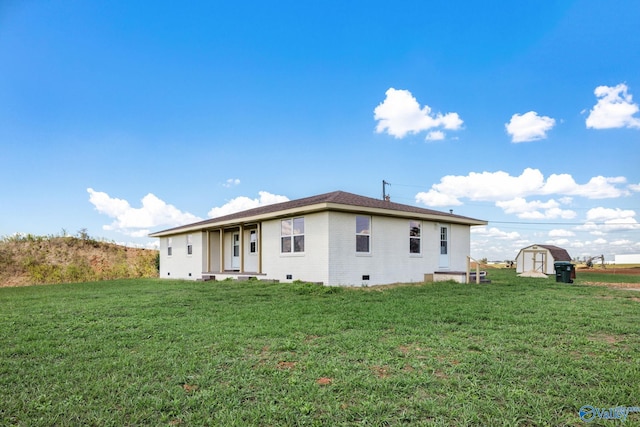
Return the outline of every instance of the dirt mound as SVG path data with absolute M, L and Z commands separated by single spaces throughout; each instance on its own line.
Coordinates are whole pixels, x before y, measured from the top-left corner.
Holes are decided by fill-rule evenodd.
M 152 250 L 126 247 L 113 243 L 96 240 L 84 235 L 80 237 L 66 236 L 45 236 L 20 235 L 0 240 L 0 287 L 72 282 L 78 282 L 124 278 L 147 277 L 157 277 L 157 250 Z

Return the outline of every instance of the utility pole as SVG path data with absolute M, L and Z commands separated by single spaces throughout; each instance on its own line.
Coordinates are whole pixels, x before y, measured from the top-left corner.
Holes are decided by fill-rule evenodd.
M 386 201 L 390 200 L 390 195 L 389 197 L 386 193 L 386 186 L 390 185 L 390 183 L 389 183 L 384 180 L 382 182 L 382 199 Z

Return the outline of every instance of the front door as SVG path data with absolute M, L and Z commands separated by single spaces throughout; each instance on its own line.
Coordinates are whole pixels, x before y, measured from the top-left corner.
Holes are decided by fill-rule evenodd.
M 240 266 L 240 237 L 239 233 L 235 232 L 232 236 L 232 258 L 231 262 L 233 270 L 239 270 Z
M 449 268 L 449 226 L 440 226 L 440 244 L 439 267 L 444 269 Z

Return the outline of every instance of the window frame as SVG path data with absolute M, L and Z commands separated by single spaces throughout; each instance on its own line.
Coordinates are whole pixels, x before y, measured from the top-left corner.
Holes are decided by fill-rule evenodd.
M 305 253 L 305 216 L 300 217 L 294 217 L 281 220 L 280 251 L 280 253 L 286 255 L 291 254 L 300 255 Z M 284 250 L 286 245 L 288 250 Z M 287 228 L 284 224 L 288 224 Z
M 172 256 L 172 250 L 173 244 L 172 237 L 168 237 L 167 240 L 167 256 L 170 257 Z
M 422 232 L 421 234 L 422 226 L 422 221 L 414 220 L 409 220 L 409 254 L 412 256 L 418 256 L 422 254 Z M 417 230 L 417 235 L 413 233 L 416 228 Z M 418 251 L 414 251 L 415 248 Z M 415 246 L 417 242 L 417 247 Z
M 193 235 L 191 234 L 187 234 L 186 237 L 186 241 L 187 255 L 193 255 L 193 241 L 192 239 Z
M 257 254 L 258 242 L 257 230 L 250 230 L 249 235 L 249 253 L 252 254 Z
M 369 215 L 355 215 L 355 253 L 358 255 L 370 255 L 372 252 L 371 244 L 371 240 L 372 217 Z M 363 231 L 358 229 L 361 228 L 358 220 L 363 218 L 367 220 L 367 229 Z M 362 237 L 366 237 L 366 251 L 360 249 L 360 244 L 363 240 Z
M 440 226 L 440 255 L 449 255 L 449 234 L 448 227 L 444 226 Z M 443 251 L 444 248 L 444 253 Z

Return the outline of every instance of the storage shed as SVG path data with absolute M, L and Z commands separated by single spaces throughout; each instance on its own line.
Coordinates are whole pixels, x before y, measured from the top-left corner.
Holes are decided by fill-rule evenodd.
M 554 262 L 559 261 L 571 261 L 571 257 L 565 249 L 551 245 L 544 245 L 536 244 L 524 248 L 520 250 L 516 258 L 516 273 L 526 273 L 530 272 L 537 273 L 542 273 L 548 275 L 555 275 Z

